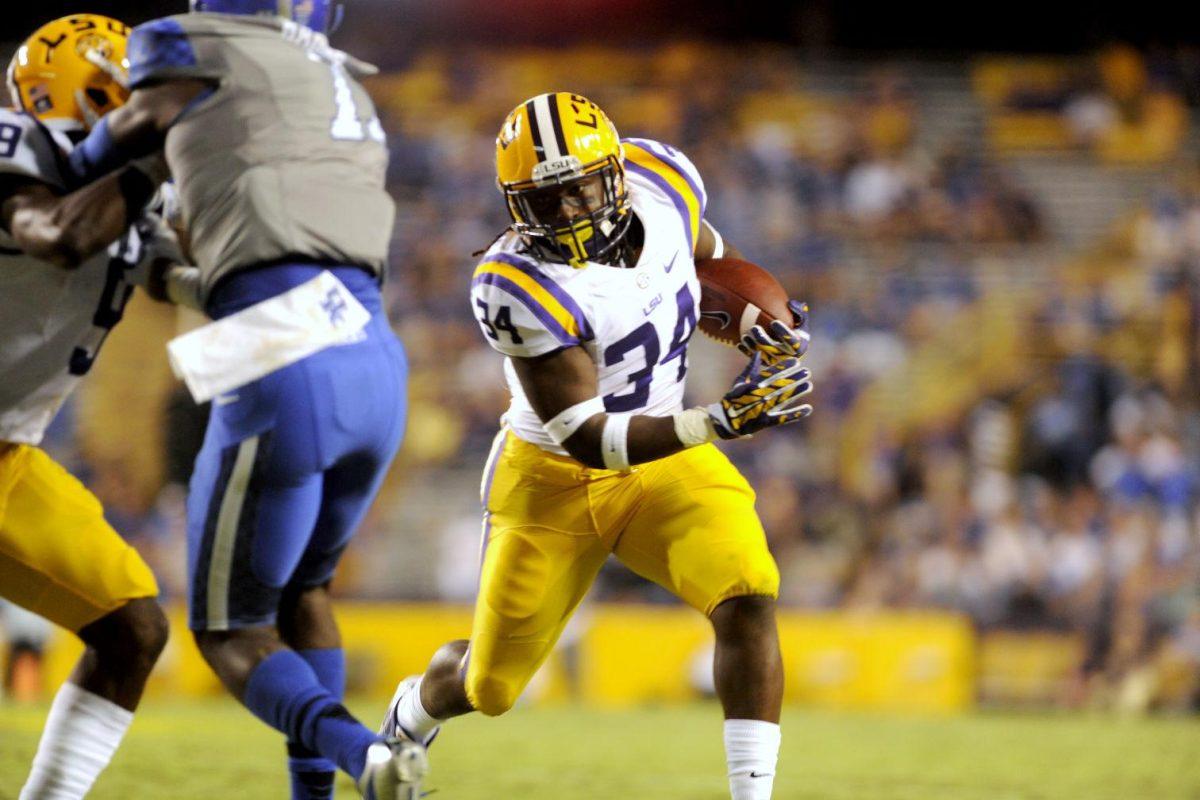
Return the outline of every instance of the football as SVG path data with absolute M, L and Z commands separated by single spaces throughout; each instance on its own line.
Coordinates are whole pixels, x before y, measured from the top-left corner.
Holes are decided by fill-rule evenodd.
M 698 327 L 706 335 L 724 344 L 733 346 L 756 324 L 766 325 L 777 318 L 791 324 L 792 316 L 788 308 L 788 294 L 776 278 L 764 269 L 750 262 L 732 258 L 698 259 L 696 267 L 701 286 L 700 319 Z

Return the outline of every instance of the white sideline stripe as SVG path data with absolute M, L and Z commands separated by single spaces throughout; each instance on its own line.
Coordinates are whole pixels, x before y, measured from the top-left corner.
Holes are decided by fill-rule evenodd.
M 534 107 L 546 161 L 558 159 L 565 155 L 559 149 L 549 105 L 551 95 L 543 94 L 534 99 Z
M 225 489 L 220 508 L 209 569 L 207 592 L 207 626 L 209 630 L 228 630 L 228 607 L 233 555 L 235 548 L 239 523 L 260 438 L 256 436 L 245 440 L 240 444 L 233 469 Z

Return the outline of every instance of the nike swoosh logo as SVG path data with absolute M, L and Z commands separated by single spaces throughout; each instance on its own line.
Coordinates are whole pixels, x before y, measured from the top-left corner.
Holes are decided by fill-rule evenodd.
M 701 311 L 701 317 L 713 319 L 719 321 L 722 329 L 728 327 L 732 321 L 731 317 L 727 312 L 721 311 Z
M 749 776 L 753 779 L 753 778 L 757 778 L 772 777 L 772 775 L 768 773 L 758 773 L 752 771 Z
M 666 273 L 670 273 L 672 270 L 678 255 L 677 252 L 672 258 L 670 262 L 666 265 L 665 270 Z

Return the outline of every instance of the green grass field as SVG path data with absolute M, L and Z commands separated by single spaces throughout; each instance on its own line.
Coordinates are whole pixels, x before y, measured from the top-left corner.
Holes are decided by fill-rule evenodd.
M 792 710 L 784 716 L 784 742 L 775 796 L 779 800 L 931 800 L 1018 800 L 1200 800 L 1200 721 L 1178 719 L 1118 720 L 1106 717 L 983 715 L 943 718 L 819 714 Z M 428 785 L 437 800 L 722 800 L 726 798 L 719 710 L 710 704 L 676 708 L 604 713 L 574 708 L 518 709 L 503 719 L 464 718 L 450 725 L 433 749 L 434 774 Z M 93 800 L 287 798 L 283 745 L 279 737 L 231 702 L 218 700 L 202 703 L 147 703 L 120 752 L 91 795 Z M 15 799 L 35 747 L 45 709 L 0 706 L 0 798 Z M 382 703 L 355 702 L 352 708 L 374 722 Z M 346 781 L 338 798 L 357 797 Z

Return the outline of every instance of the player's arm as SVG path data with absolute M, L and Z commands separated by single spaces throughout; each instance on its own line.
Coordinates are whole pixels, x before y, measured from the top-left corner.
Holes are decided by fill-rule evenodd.
M 206 79 L 178 78 L 144 85 L 134 90 L 124 105 L 105 116 L 70 154 L 70 163 L 73 175 L 81 183 L 89 182 L 134 160 L 161 150 L 171 126 L 194 104 L 212 92 L 215 83 Z
M 700 225 L 700 231 L 696 241 L 694 256 L 696 261 L 713 258 L 732 258 L 742 259 L 746 257 L 733 244 L 725 240 L 712 224 L 707 219 L 702 219 Z
M 160 150 L 171 127 L 192 107 L 214 92 L 220 83 L 220 71 L 210 64 L 199 63 L 189 33 L 175 20 L 168 18 L 149 22 L 134 29 L 128 40 L 130 98 L 123 106 L 106 115 L 72 153 L 70 161 L 73 174 L 80 183 L 89 182 L 137 158 Z
M 525 394 L 550 436 L 574 458 L 591 468 L 628 469 L 631 465 L 652 461 L 719 438 L 739 438 L 763 429 L 796 422 L 811 413 L 811 407 L 800 402 L 813 388 L 808 373 L 794 358 L 766 366 L 758 357 L 736 381 L 732 390 L 717 404 L 689 409 L 668 417 L 640 415 L 608 414 L 599 395 L 595 364 L 584 348 L 575 346 L 532 358 L 511 358 Z
M 12 237 L 19 248 L 29 255 L 69 269 L 77 266 L 86 258 L 119 238 L 129 225 L 129 214 L 123 182 L 128 183 L 131 178 L 122 171 L 67 195 L 60 195 L 43 182 L 27 181 L 10 186 L 0 201 L 0 224 Z
M 525 394 L 549 433 L 572 457 L 590 467 L 605 468 L 602 447 L 605 428 L 610 419 L 599 397 L 596 365 L 585 349 L 576 346 L 534 358 L 513 358 L 512 362 Z M 673 417 L 636 416 L 627 418 L 629 427 L 627 437 L 628 461 L 633 464 L 654 460 L 681 451 L 685 447 L 674 431 Z

